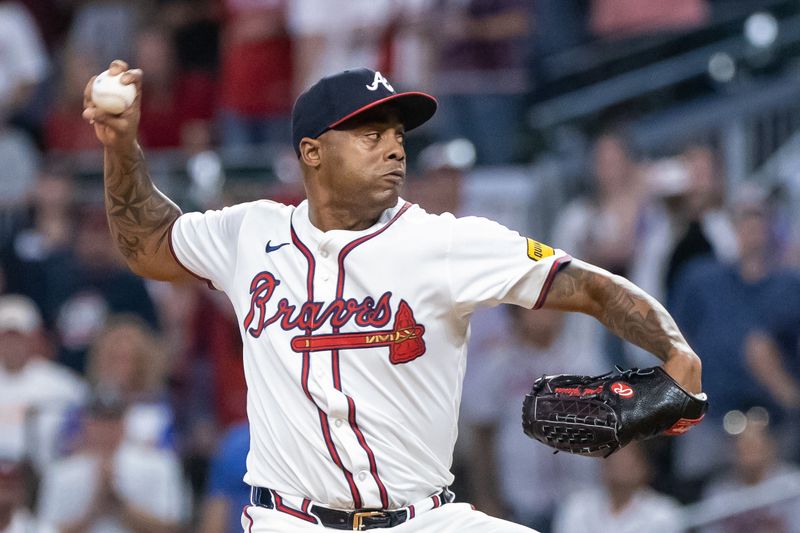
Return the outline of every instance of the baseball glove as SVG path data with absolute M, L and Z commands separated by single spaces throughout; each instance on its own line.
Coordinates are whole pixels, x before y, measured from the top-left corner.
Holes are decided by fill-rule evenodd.
M 523 429 L 527 435 L 557 450 L 588 456 L 607 457 L 633 440 L 644 440 L 661 434 L 672 435 L 682 434 L 701 421 L 708 407 L 705 395 L 694 396 L 685 391 L 660 367 L 622 370 L 617 366 L 617 373 L 611 372 L 600 376 L 560 375 L 543 376 L 535 381 L 531 393 L 524 398 L 522 414 Z

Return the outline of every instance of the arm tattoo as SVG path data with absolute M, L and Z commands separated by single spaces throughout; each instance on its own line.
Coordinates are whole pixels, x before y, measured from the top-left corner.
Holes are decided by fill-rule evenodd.
M 666 360 L 671 349 L 686 343 L 673 319 L 661 304 L 638 287 L 624 278 L 581 268 L 566 268 L 557 275 L 562 278 L 558 284 L 553 287 L 557 291 L 556 298 L 566 302 L 583 300 L 587 295 L 594 303 L 589 312 L 611 331 L 622 338 L 652 353 L 661 359 Z
M 180 209 L 158 190 L 153 184 L 147 172 L 142 151 L 138 146 L 133 152 L 121 154 L 105 152 L 105 196 L 107 217 L 112 235 L 120 251 L 129 262 L 136 262 L 154 256 L 166 238 L 169 225 L 181 214 Z

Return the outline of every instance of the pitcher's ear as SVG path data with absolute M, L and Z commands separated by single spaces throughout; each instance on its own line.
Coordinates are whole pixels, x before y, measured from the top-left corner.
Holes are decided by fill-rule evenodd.
M 306 137 L 300 141 L 300 160 L 306 165 L 310 167 L 315 168 L 319 166 L 321 157 L 321 144 L 319 140 Z

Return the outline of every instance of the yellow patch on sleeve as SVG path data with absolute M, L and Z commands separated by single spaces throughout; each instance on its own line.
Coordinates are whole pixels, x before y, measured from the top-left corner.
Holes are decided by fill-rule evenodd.
M 553 256 L 555 252 L 553 248 L 545 244 L 539 242 L 529 238 L 527 240 L 527 254 L 530 259 L 537 261 L 547 257 Z

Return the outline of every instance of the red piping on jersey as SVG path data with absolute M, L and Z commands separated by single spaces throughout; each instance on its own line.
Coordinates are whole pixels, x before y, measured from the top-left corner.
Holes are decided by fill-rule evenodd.
M 415 510 L 414 505 L 409 505 L 408 509 L 409 515 L 408 520 L 413 519 L 415 516 Z
M 177 256 L 174 249 L 172 234 L 173 228 L 178 219 L 176 218 L 170 225 L 167 232 L 168 236 L 168 244 L 169 250 L 172 256 L 180 267 L 188 273 L 193 277 L 197 279 L 206 283 L 211 290 L 216 290 L 212 282 L 208 279 L 200 276 L 190 270 L 187 266 L 183 264 Z
M 384 485 L 378 474 L 376 460 L 373 452 L 367 443 L 363 434 L 356 422 L 356 409 L 354 400 L 349 395 L 345 395 L 348 402 L 348 408 L 349 414 L 348 419 L 351 427 L 356 436 L 359 443 L 367 454 L 370 467 L 370 471 L 379 489 L 382 504 L 384 509 L 388 507 L 388 495 L 387 490 Z
M 387 222 L 383 227 L 368 235 L 359 238 L 347 244 L 341 251 L 338 258 L 339 274 L 337 282 L 337 297 L 341 298 L 343 293 L 344 281 L 344 261 L 346 257 L 354 248 L 387 230 L 395 221 L 411 207 L 412 203 L 406 202 L 390 221 Z
M 438 495 L 434 495 L 433 497 L 432 495 L 433 504 L 433 508 L 436 508 L 440 506 L 440 499 Z
M 310 366 L 310 352 L 303 352 L 303 359 L 301 381 L 303 390 L 307 397 L 317 408 L 323 435 L 330 455 L 335 464 L 341 469 L 349 486 L 355 507 L 359 509 L 362 505 L 361 496 L 350 471 L 345 468 L 331 437 L 327 415 L 318 405 L 310 393 L 308 386 L 308 381 Z M 309 302 L 313 301 L 313 283 L 315 268 L 315 260 L 310 251 L 298 237 L 292 225 L 290 225 L 292 242 L 301 252 L 305 257 L 308 263 L 307 280 L 307 294 Z M 307 329 L 306 334 L 311 335 L 311 330 Z
M 283 504 L 282 498 L 274 491 L 270 491 L 275 499 L 275 506 L 278 511 L 288 514 L 292 516 L 315 524 L 318 523 L 318 519 L 311 515 L 301 511 L 293 509 Z
M 546 298 L 551 286 L 556 273 L 564 266 L 566 266 L 572 259 L 570 255 L 565 255 L 555 260 L 549 271 L 539 295 L 538 299 L 532 309 L 538 309 L 544 305 Z
M 251 533 L 252 531 L 252 527 L 254 523 L 252 518 L 248 513 L 248 505 L 244 505 L 242 513 L 243 512 L 244 516 L 248 519 L 248 522 L 247 533 Z
M 348 419 L 360 445 L 367 455 L 369 460 L 371 474 L 379 489 L 382 507 L 388 509 L 389 503 L 387 490 L 378 473 L 377 465 L 374 454 L 357 424 L 355 403 L 350 396 L 346 395 L 348 403 Z M 343 294 L 345 278 L 345 270 L 344 261 L 348 254 L 359 245 L 383 233 L 411 207 L 412 203 L 406 202 L 391 219 L 383 227 L 372 233 L 361 237 L 345 245 L 338 255 L 338 273 L 336 293 L 336 298 L 342 298 Z M 332 350 L 332 366 L 334 387 L 342 392 L 338 350 Z M 339 327 L 332 327 L 333 333 L 339 333 Z

